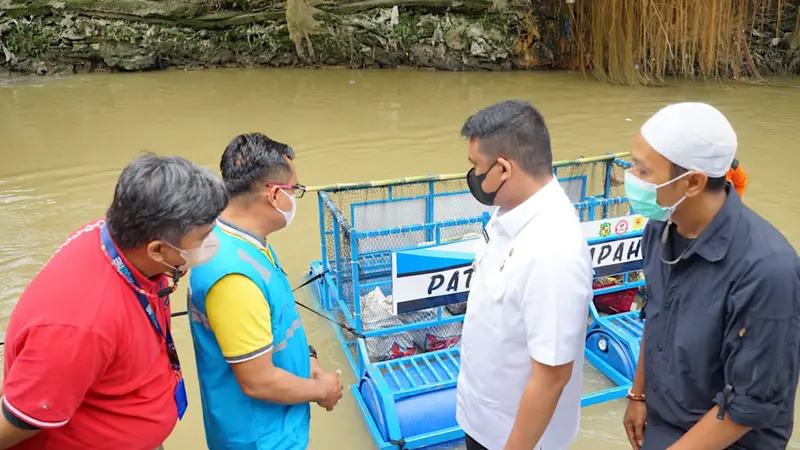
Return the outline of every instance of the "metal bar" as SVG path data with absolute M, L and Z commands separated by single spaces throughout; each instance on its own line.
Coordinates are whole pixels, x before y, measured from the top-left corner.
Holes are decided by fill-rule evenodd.
M 324 194 L 320 192 L 317 197 L 318 204 L 318 208 L 320 232 L 320 239 L 322 272 L 330 270 L 327 255 L 327 241 L 326 241 L 328 234 L 325 229 L 325 210 L 322 195 Z M 329 295 L 321 295 L 320 302 L 325 310 L 330 309 Z M 327 290 L 325 290 L 325 294 L 328 294 Z
M 425 377 L 424 371 L 420 369 L 419 364 L 416 363 L 417 359 L 416 358 L 409 361 L 411 366 L 414 368 L 420 377 L 424 384 L 430 384 L 430 382 L 426 376 Z M 412 382 L 412 386 L 417 384 Z
M 444 354 L 448 357 L 448 358 L 453 364 L 454 366 L 460 370 L 460 362 L 455 360 L 451 351 L 449 351 Z
M 456 426 L 409 437 L 404 439 L 404 449 L 412 450 L 415 449 L 426 448 L 436 444 L 465 438 L 465 432 L 458 426 Z
M 447 317 L 439 320 L 435 319 L 416 323 L 400 325 L 392 327 L 368 331 L 358 331 L 361 333 L 367 338 L 373 337 L 384 336 L 407 331 L 411 331 L 425 328 L 437 325 L 442 325 L 450 323 L 460 322 L 464 320 L 464 316 L 457 316 Z
M 421 395 L 430 392 L 437 391 L 457 386 L 457 380 L 452 380 L 436 384 L 427 384 L 416 387 L 403 390 L 394 394 L 394 398 L 397 400 L 398 399 Z
M 437 380 L 435 381 L 440 383 L 444 381 L 445 380 L 441 377 L 430 363 L 428 359 L 428 358 L 423 357 L 422 360 L 424 363 L 428 368 L 435 378 Z
M 334 250 L 334 254 L 337 295 L 340 300 L 343 296 L 342 286 L 343 286 L 341 274 L 343 269 L 341 259 L 341 246 L 340 242 L 341 236 L 338 220 L 334 215 L 333 217 Z
M 389 363 L 384 366 L 386 372 L 383 372 L 389 374 L 393 380 L 395 384 L 397 390 L 401 390 L 402 389 L 401 384 L 399 379 L 394 373 L 394 369 L 391 364 L 391 360 Z M 380 365 L 379 368 L 380 370 Z
M 455 219 L 439 222 L 411 225 L 407 225 L 385 229 L 364 231 L 355 231 L 351 233 L 353 239 L 358 239 L 371 237 L 386 236 L 397 234 L 434 229 L 437 227 L 451 227 L 463 225 L 468 225 L 480 222 L 481 216 L 461 219 Z
M 375 289 L 376 287 L 379 288 L 385 286 L 391 286 L 392 282 L 391 280 L 387 280 L 385 281 L 361 284 L 361 288 L 366 291 L 371 291 Z
M 611 178 L 613 174 L 613 159 L 606 163 L 604 190 L 604 198 L 610 198 L 611 190 Z M 608 219 L 609 205 L 603 205 L 603 219 Z
M 582 408 L 622 398 L 626 396 L 628 391 L 631 386 L 629 383 L 624 385 L 586 394 L 581 397 L 581 408 Z
M 339 295 L 339 294 L 335 292 L 335 302 L 339 310 L 341 310 L 343 315 L 345 319 L 345 324 L 349 325 L 350 327 L 355 328 L 355 323 L 353 318 L 346 304 Z M 334 285 L 334 281 L 332 276 L 328 273 L 322 278 L 325 280 L 323 284 L 328 290 L 328 294 L 330 297 L 330 290 Z M 339 326 L 335 326 L 336 329 L 339 330 Z
M 432 181 L 441 181 L 461 179 L 465 178 L 465 173 L 454 173 L 451 174 L 416 176 L 392 179 L 370 181 L 364 182 L 346 183 L 312 186 L 305 187 L 307 192 L 326 191 L 338 191 L 352 189 L 374 187 L 383 187 L 404 184 L 425 182 Z M 623 152 L 577 159 L 557 161 L 553 164 L 554 168 L 571 165 L 578 165 L 622 158 L 630 156 L 630 152 Z
M 426 200 L 426 223 L 431 223 L 435 221 L 434 218 L 435 217 L 434 210 L 434 204 L 435 182 L 431 180 L 428 184 L 428 194 Z M 429 228 L 426 232 L 426 240 L 430 242 L 434 239 L 434 230 Z
M 418 385 L 415 383 L 413 378 L 404 361 L 402 362 L 398 361 L 394 362 L 394 363 L 403 375 L 407 379 L 408 383 L 408 387 L 398 386 L 398 392 L 400 393 L 405 392 L 412 389 Z
M 619 332 L 624 332 L 628 334 L 632 339 L 641 339 L 642 335 L 642 331 L 623 318 L 617 318 L 613 316 L 609 316 L 615 320 L 610 321 L 615 325 L 615 329 Z
M 448 379 L 453 379 L 457 378 L 450 370 L 447 366 L 445 362 L 439 355 L 439 354 L 434 353 L 432 356 L 438 361 L 440 365 L 448 376 Z
M 350 260 L 351 258 L 352 282 L 354 315 L 355 323 L 355 328 L 358 333 L 362 333 L 361 301 L 359 282 L 359 264 L 357 247 L 358 239 L 353 236 L 352 232 L 350 241 L 351 251 Z

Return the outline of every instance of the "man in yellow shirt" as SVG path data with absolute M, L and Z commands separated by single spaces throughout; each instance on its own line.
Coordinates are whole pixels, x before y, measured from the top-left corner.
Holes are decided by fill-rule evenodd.
M 297 198 L 303 195 L 305 188 L 298 184 L 292 148 L 258 133 L 237 136 L 227 147 L 221 159 L 222 177 L 231 198 L 214 228 L 220 244 L 217 254 L 207 263 L 192 270 L 190 281 L 191 330 L 195 348 L 207 443 L 210 450 L 248 449 L 261 450 L 306 450 L 309 441 L 310 401 L 332 410 L 343 394 L 338 372 L 325 372 L 319 364 L 315 350 L 308 343 L 285 272 L 266 240 L 270 234 L 288 226 L 294 218 Z

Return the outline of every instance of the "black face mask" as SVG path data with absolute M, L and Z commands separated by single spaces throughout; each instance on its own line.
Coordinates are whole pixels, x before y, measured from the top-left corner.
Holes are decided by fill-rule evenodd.
M 482 188 L 482 184 L 488 174 L 497 163 L 495 161 L 484 173 L 480 175 L 475 174 L 476 169 L 474 168 L 468 172 L 466 178 L 469 189 L 472 195 L 481 203 L 488 206 L 493 206 L 497 193 L 504 184 L 505 179 L 494 192 L 485 192 Z

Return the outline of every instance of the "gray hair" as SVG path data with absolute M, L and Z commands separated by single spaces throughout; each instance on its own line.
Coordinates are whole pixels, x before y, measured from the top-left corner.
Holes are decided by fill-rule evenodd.
M 521 100 L 508 100 L 486 107 L 469 118 L 462 127 L 461 133 L 464 137 L 478 139 L 480 152 L 493 159 L 501 156 L 511 158 L 526 172 L 532 176 L 542 176 L 553 173 L 551 144 L 548 130 L 541 113 L 528 102 Z
M 199 227 L 212 224 L 228 204 L 228 195 L 221 180 L 209 170 L 194 164 L 181 157 L 147 154 L 131 162 L 123 169 L 116 186 L 113 200 L 106 214 L 110 234 L 118 245 L 124 249 L 135 248 L 154 240 L 163 240 L 177 246 L 185 235 Z

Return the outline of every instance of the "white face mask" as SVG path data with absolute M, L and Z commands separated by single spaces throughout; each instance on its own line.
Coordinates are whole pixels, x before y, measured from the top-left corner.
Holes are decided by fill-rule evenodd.
M 284 193 L 290 200 L 292 205 L 291 209 L 287 212 L 283 211 L 279 208 L 275 208 L 284 216 L 286 223 L 285 227 L 288 227 L 292 221 L 295 215 L 296 211 L 296 196 L 288 194 L 287 192 L 282 189 L 279 190 Z
M 191 268 L 202 265 L 211 260 L 216 254 L 219 248 L 220 242 L 216 234 L 212 231 L 197 248 L 190 250 L 183 250 L 171 244 L 166 244 L 178 251 L 185 263 L 177 268 L 171 266 L 164 261 L 164 264 L 174 269 L 184 272 Z

